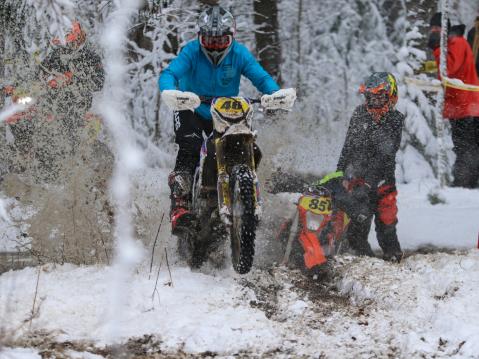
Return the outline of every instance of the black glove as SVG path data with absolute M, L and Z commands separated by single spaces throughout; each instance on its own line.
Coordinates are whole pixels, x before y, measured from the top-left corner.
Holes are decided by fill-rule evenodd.
M 365 221 L 372 215 L 370 199 L 370 193 L 371 189 L 369 185 L 365 184 L 362 184 L 355 187 L 351 193 L 352 200 L 351 203 L 351 213 L 350 218 L 360 223 Z
M 348 191 L 342 185 L 338 185 L 334 193 L 334 201 L 337 207 L 346 213 L 350 219 L 360 223 L 366 221 L 372 214 L 370 202 L 370 187 L 366 184 L 361 184 L 354 187 L 352 191 Z

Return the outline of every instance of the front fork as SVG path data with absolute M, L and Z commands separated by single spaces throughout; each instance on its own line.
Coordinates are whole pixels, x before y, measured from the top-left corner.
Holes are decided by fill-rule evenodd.
M 217 137 L 214 142 L 216 154 L 218 178 L 217 182 L 218 200 L 218 206 L 220 215 L 224 223 L 228 225 L 232 222 L 230 221 L 231 215 L 231 202 L 230 179 L 226 167 L 226 161 L 224 148 L 227 138 Z M 252 170 L 253 176 L 255 215 L 259 218 L 261 214 L 261 209 L 260 184 L 255 169 L 255 165 L 253 144 L 253 138 L 245 140 L 245 146 L 247 149 L 245 156 L 248 160 L 247 165 Z

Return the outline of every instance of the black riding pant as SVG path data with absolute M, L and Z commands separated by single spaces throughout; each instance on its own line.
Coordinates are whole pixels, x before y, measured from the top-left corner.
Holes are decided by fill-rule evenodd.
M 184 111 L 174 112 L 173 121 L 174 119 L 175 142 L 178 144 L 179 148 L 174 169 L 175 172 L 188 172 L 193 176 L 200 157 L 200 151 L 204 140 L 203 133 L 204 133 L 208 136 L 213 132 L 213 124 L 212 120 L 207 120 L 188 110 Z M 262 153 L 258 146 L 254 143 L 254 159 L 256 167 L 258 167 L 262 157 Z
M 478 186 L 479 176 L 479 118 L 472 118 L 459 119 L 451 120 L 452 140 L 454 145 L 453 149 L 456 155 L 456 160 L 453 169 L 454 180 L 453 185 L 458 187 L 475 188 Z
M 212 121 L 204 119 L 192 111 L 187 110 L 183 111 L 174 112 L 173 120 L 174 120 L 175 141 L 179 147 L 174 170 L 176 172 L 189 172 L 192 176 L 199 161 L 201 147 L 203 142 L 203 132 L 207 135 L 211 134 L 213 127 Z
M 397 191 L 394 184 L 387 184 L 379 187 L 376 191 L 371 190 L 364 200 L 369 202 L 370 210 L 370 214 L 367 219 L 361 222 L 353 218 L 350 223 L 347 230 L 347 236 L 350 246 L 360 255 L 374 255 L 368 241 L 368 236 L 371 226 L 373 217 L 374 217 L 376 233 L 378 242 L 385 255 L 395 254 L 401 251 L 396 231 L 397 219 L 397 207 L 396 203 Z

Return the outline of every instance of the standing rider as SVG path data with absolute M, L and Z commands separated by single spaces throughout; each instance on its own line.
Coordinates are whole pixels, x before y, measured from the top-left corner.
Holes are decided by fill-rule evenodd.
M 38 96 L 38 100 L 33 108 L 35 115 L 27 112 L 12 121 L 10 128 L 14 136 L 16 149 L 21 156 L 19 167 L 23 168 L 29 163 L 34 166 L 28 166 L 36 169 L 35 177 L 41 174 L 42 180 L 53 181 L 59 180 L 59 171 L 63 168 L 66 175 L 72 171 L 68 164 L 73 155 L 78 152 L 79 145 L 87 130 L 90 123 L 86 121 L 94 96 L 94 92 L 102 90 L 104 80 L 104 74 L 101 58 L 87 40 L 87 35 L 78 21 L 72 21 L 63 38 L 55 38 L 51 41 L 54 46 L 47 56 L 42 62 L 38 62 L 39 69 L 36 78 L 42 91 Z M 31 122 L 30 117 L 37 120 Z
M 403 255 L 396 233 L 397 215 L 395 175 L 395 160 L 396 154 L 399 149 L 404 121 L 404 115 L 395 109 L 398 96 L 397 84 L 393 75 L 386 72 L 376 72 L 371 75 L 361 87 L 360 91 L 365 97 L 365 103 L 357 107 L 352 116 L 334 177 L 337 177 L 339 195 L 347 189 L 359 208 L 344 209 L 351 219 L 346 235 L 351 248 L 359 255 L 375 256 L 368 242 L 368 236 L 373 216 L 375 217 L 375 227 L 379 244 L 383 252 L 385 260 L 400 261 Z
M 74 117 L 79 121 L 84 121 L 84 117 L 86 113 L 90 108 L 94 97 L 93 93 L 102 89 L 104 81 L 104 72 L 101 58 L 87 42 L 87 35 L 78 21 L 73 21 L 71 27 L 65 36 L 64 40 L 54 39 L 52 44 L 57 45 L 49 55 L 40 65 L 41 77 L 46 80 L 51 91 L 52 107 L 54 114 L 60 117 Z
M 190 225 L 192 217 L 190 210 L 190 200 L 193 175 L 199 159 L 204 131 L 208 136 L 213 130 L 212 118 L 209 104 L 201 103 L 199 96 L 211 97 L 238 96 L 241 75 L 247 77 L 259 91 L 265 94 L 262 98 L 262 106 L 272 105 L 281 99 L 282 104 L 287 103 L 291 107 L 296 97 L 294 89 L 280 89 L 278 85 L 256 60 L 247 48 L 234 39 L 236 28 L 235 20 L 231 13 L 219 6 L 213 6 L 202 12 L 198 20 L 198 38 L 187 43 L 180 53 L 161 74 L 158 82 L 164 102 L 174 111 L 174 121 L 175 141 L 179 147 L 174 170 L 169 176 L 168 182 L 171 193 L 171 206 L 170 217 L 173 235 Z

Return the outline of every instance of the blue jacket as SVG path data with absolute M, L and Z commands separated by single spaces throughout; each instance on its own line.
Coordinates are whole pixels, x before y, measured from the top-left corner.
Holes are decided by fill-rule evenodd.
M 256 60 L 246 47 L 234 41 L 228 54 L 218 66 L 213 66 L 202 51 L 198 40 L 193 40 L 186 45 L 175 59 L 162 72 L 158 81 L 160 91 L 178 89 L 182 91 L 189 91 L 201 96 L 215 97 L 222 96 L 237 96 L 239 92 L 241 74 L 247 77 L 259 91 L 265 94 L 270 94 L 280 89 L 278 85 Z M 211 120 L 210 105 L 202 104 L 195 111 L 204 119 Z

